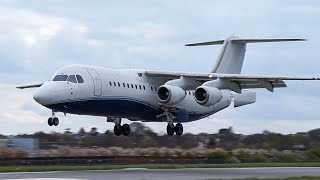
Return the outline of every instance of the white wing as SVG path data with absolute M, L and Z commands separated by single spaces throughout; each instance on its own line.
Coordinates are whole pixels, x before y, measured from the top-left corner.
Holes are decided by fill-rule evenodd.
M 21 86 L 15 87 L 19 89 L 33 88 L 40 87 L 45 83 L 39 83 L 37 84 L 23 85 Z
M 181 77 L 192 79 L 196 81 L 204 82 L 217 79 L 222 79 L 234 83 L 241 89 L 261 88 L 265 88 L 272 92 L 274 88 L 286 87 L 284 80 L 320 80 L 320 77 L 308 77 L 286 76 L 272 76 L 252 75 L 230 74 L 208 73 L 192 73 L 180 72 L 158 71 L 145 71 L 145 75 L 149 77 L 155 78 L 159 78 L 164 79 L 168 81 L 174 79 L 178 79 Z

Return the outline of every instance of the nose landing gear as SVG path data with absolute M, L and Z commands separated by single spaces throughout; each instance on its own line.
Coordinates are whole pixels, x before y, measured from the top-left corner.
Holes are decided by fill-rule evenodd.
M 48 120 L 48 125 L 50 126 L 54 126 L 52 125 L 57 126 L 59 125 L 59 119 L 55 116 L 55 112 L 53 110 L 52 113 L 52 117 L 49 117 Z

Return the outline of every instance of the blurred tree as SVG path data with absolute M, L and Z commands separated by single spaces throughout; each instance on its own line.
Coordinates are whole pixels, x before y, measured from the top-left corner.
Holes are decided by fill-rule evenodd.
M 90 134 L 93 136 L 97 136 L 99 134 L 96 127 L 92 127 L 90 131 Z
M 86 135 L 86 132 L 84 128 L 80 128 L 79 133 L 78 131 L 78 135 L 82 137 Z
M 320 139 L 320 128 L 316 129 L 315 129 L 308 132 L 308 135 L 312 138 L 319 141 Z

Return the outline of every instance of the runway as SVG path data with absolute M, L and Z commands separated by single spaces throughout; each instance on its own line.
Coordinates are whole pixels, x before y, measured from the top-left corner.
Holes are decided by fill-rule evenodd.
M 179 180 L 183 179 L 187 180 L 215 179 L 230 179 L 253 178 L 278 178 L 308 176 L 320 176 L 320 168 L 291 168 L 286 168 L 201 168 L 179 169 L 130 169 L 118 170 L 96 171 L 70 171 L 48 172 L 14 173 L 0 173 L 0 179 L 4 180 L 9 179 L 13 179 L 42 180 L 54 180 L 52 179 L 61 180 L 103 180 L 107 179 L 128 180 L 150 180 L 148 179 L 157 180 Z

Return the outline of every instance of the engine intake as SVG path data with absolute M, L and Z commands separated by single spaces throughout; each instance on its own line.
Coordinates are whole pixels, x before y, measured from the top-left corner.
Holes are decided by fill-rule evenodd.
M 195 91 L 195 99 L 198 104 L 209 107 L 210 106 L 212 106 L 219 102 L 223 97 L 223 96 L 222 92 L 218 89 L 214 87 L 204 86 L 199 86 Z
M 174 105 L 178 103 L 184 99 L 186 95 L 186 92 L 181 88 L 176 86 L 164 85 L 163 85 L 158 88 L 157 96 L 159 101 L 164 104 L 170 105 Z

